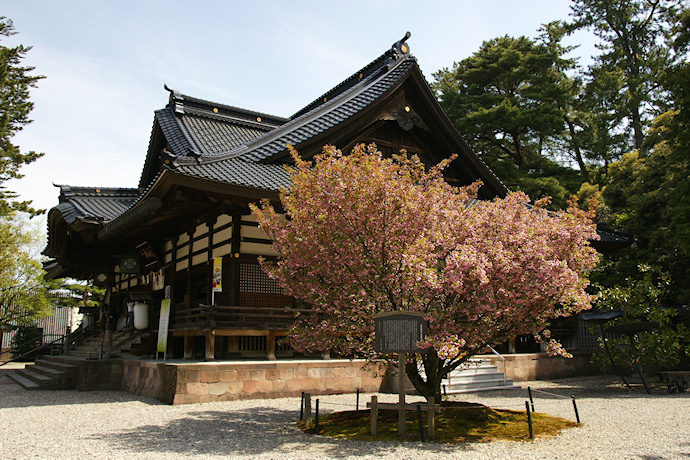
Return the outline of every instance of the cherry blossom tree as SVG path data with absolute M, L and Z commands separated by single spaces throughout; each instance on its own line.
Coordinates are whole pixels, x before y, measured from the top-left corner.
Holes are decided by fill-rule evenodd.
M 391 360 L 395 357 L 378 355 L 374 351 L 374 314 L 391 311 L 422 312 L 428 322 L 428 338 L 420 345 L 427 352 L 411 356 L 404 369 L 416 389 L 426 397 L 440 398 L 442 379 L 470 357 L 519 334 L 542 334 L 551 318 L 573 314 L 589 307 L 592 299 L 586 292 L 588 273 L 599 260 L 587 241 L 596 237 L 593 215 L 577 208 L 574 201 L 567 211 L 548 214 L 544 201 L 531 205 L 524 193 L 511 193 L 505 198 L 486 202 L 476 199 L 480 183 L 455 189 L 443 180 L 442 170 L 453 158 L 427 170 L 418 157 L 401 154 L 385 159 L 374 145 L 358 145 L 348 156 L 329 145 L 311 162 L 303 161 L 293 149 L 292 187 L 281 194 L 282 210 L 278 212 L 266 201 L 252 208 L 262 228 L 272 239 L 279 256 L 276 262 L 262 261 L 263 267 L 289 294 L 311 306 L 315 313 L 299 317 L 289 333 L 292 346 L 299 351 L 333 350 L 341 355 Z M 563 351 L 556 342 L 548 343 L 554 353 Z M 418 364 L 421 360 L 424 372 L 420 374 Z

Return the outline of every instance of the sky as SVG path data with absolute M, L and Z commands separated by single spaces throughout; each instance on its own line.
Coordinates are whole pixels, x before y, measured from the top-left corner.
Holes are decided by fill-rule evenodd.
M 30 123 L 13 140 L 24 151 L 44 152 L 46 156 L 20 170 L 26 177 L 4 184 L 37 207 L 48 209 L 58 204 L 59 185 L 114 187 L 137 187 L 150 139 L 154 111 L 164 107 L 169 97 L 164 84 L 190 96 L 273 115 L 288 117 L 385 52 L 409 30 L 412 34 L 407 43 L 429 82 L 433 73 L 475 53 L 483 42 L 502 35 L 536 37 L 541 24 L 569 17 L 569 0 L 466 0 L 425 2 L 401 0 L 300 1 L 122 0 L 0 0 L 0 15 L 12 19 L 18 35 L 0 40 L 4 46 L 32 46 L 22 64 L 36 67 L 34 73 L 46 76 L 30 94 L 35 105 Z M 586 63 L 591 55 L 593 38 L 584 32 L 570 38 L 569 45 L 583 45 L 573 53 Z

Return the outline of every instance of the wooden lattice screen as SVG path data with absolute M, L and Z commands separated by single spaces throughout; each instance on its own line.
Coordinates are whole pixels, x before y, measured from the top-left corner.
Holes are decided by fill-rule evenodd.
M 240 265 L 240 305 L 250 307 L 270 307 L 275 308 L 294 307 L 294 299 L 288 296 L 283 294 L 283 290 L 276 281 L 270 278 L 261 268 L 259 264 L 247 264 L 245 263 Z
M 244 263 L 240 265 L 240 292 L 247 293 L 274 294 L 283 294 L 283 290 L 276 281 L 270 278 L 262 269 L 260 265 L 256 264 L 248 264 Z

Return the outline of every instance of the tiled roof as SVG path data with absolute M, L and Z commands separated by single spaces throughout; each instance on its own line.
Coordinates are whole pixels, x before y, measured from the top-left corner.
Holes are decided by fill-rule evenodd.
M 360 72 L 364 76 L 346 88 L 341 88 L 333 99 L 325 101 L 282 126 L 228 152 L 214 157 L 202 156 L 197 161 L 191 157 L 177 159 L 175 171 L 187 175 L 223 182 L 227 182 L 254 187 L 258 184 L 268 190 L 276 190 L 290 184 L 283 181 L 288 176 L 275 175 L 260 162 L 285 150 L 288 144 L 297 145 L 332 128 L 358 113 L 382 96 L 398 82 L 416 62 L 413 58 L 406 58 L 394 63 L 389 70 L 386 64 L 375 71 L 367 70 L 366 76 Z M 266 178 L 259 180 L 253 175 L 245 179 L 239 174 L 231 172 L 234 167 L 241 167 L 246 171 L 248 167 L 257 175 L 266 174 Z
M 194 114 L 188 114 L 181 120 L 188 131 L 195 134 L 195 140 L 200 147 L 203 154 L 213 156 L 227 151 L 249 142 L 258 137 L 266 133 L 271 130 L 264 127 L 259 127 L 239 122 L 231 123 L 209 115 L 201 116 Z
M 177 173 L 205 179 L 217 182 L 264 190 L 278 191 L 289 188 L 291 184 L 290 175 L 283 164 L 265 164 L 248 161 L 243 158 L 229 158 L 222 161 L 210 163 L 203 163 L 194 167 L 185 167 L 176 169 Z
M 170 103 L 164 108 L 154 113 L 174 156 L 180 158 L 202 156 L 212 156 L 229 151 L 254 139 L 263 135 L 288 121 L 288 119 L 206 101 L 171 91 Z
M 600 238 L 599 243 L 618 245 L 627 246 L 633 243 L 634 239 L 634 235 L 632 233 L 608 228 L 598 223 L 597 228 L 597 232 Z
M 51 212 L 56 211 L 60 212 L 66 222 L 70 225 L 76 221 L 88 221 L 108 223 L 122 214 L 134 204 L 139 197 L 139 189 L 123 188 L 108 188 L 74 187 L 62 185 L 58 205 Z

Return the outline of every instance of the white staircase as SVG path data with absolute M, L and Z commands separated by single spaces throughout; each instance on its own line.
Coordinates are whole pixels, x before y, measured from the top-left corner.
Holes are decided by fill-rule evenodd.
M 456 394 L 481 391 L 513 389 L 519 389 L 520 387 L 515 385 L 512 379 L 506 378 L 504 373 L 499 371 L 497 365 L 492 365 L 488 359 L 473 359 L 468 360 L 467 366 L 453 370 L 442 382 L 442 392 L 445 394 Z

